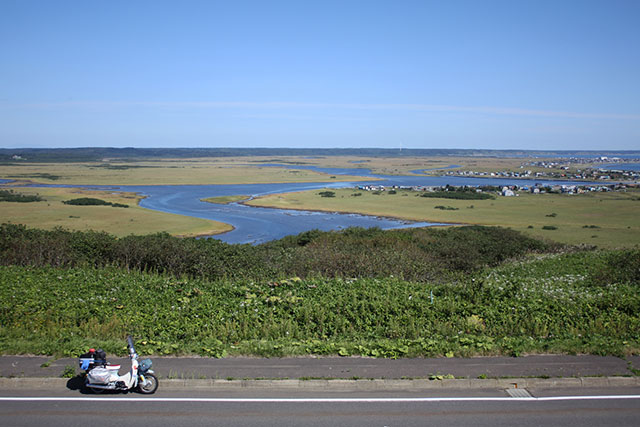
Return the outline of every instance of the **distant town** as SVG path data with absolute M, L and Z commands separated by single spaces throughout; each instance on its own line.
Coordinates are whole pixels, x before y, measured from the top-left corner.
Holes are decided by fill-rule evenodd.
M 625 191 L 628 188 L 636 188 L 640 186 L 639 184 L 613 184 L 591 185 L 550 185 L 536 184 L 532 186 L 525 185 L 521 186 L 517 185 L 499 186 L 471 186 L 467 185 L 461 186 L 397 186 L 369 185 L 357 186 L 356 188 L 362 191 L 383 192 L 387 191 L 391 192 L 401 190 L 419 192 L 468 192 L 498 194 L 505 197 L 518 196 L 518 193 L 522 193 L 543 194 L 547 193 L 562 194 L 580 194 L 594 192 Z
M 632 162 L 640 162 L 640 159 L 622 159 L 615 157 L 599 157 L 597 158 L 573 158 L 550 160 L 536 160 L 523 162 L 520 166 L 521 171 L 493 171 L 453 170 L 445 172 L 445 176 L 461 176 L 509 178 L 524 178 L 528 179 L 535 178 L 581 180 L 616 180 L 631 181 L 640 179 L 640 172 L 632 170 L 625 169 L 625 164 Z M 610 164 L 619 164 L 620 168 L 612 169 Z

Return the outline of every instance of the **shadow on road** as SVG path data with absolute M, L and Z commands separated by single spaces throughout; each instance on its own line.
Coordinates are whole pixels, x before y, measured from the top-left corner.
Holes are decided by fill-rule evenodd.
M 69 379 L 66 384 L 66 387 L 71 390 L 75 390 L 80 391 L 81 394 L 94 394 L 91 390 L 85 386 L 85 379 L 84 375 L 77 375 Z

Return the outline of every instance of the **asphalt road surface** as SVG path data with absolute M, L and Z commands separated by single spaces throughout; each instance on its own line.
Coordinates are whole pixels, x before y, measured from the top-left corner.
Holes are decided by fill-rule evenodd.
M 134 393 L 120 394 L 83 395 L 74 390 L 0 390 L 0 424 L 4 426 L 117 426 L 295 426 L 443 426 L 529 426 L 552 425 L 609 426 L 640 426 L 640 395 L 636 388 L 590 389 L 554 389 L 522 390 L 522 397 L 516 397 L 504 390 L 441 390 L 415 393 L 399 391 L 393 392 L 343 393 L 239 390 L 234 392 L 224 392 L 211 390 L 171 392 L 159 390 L 155 395 L 147 396 Z
M 324 357 L 294 358 L 256 358 L 244 357 L 217 359 L 202 357 L 152 357 L 154 369 L 160 378 L 216 378 L 220 379 L 291 378 L 385 378 L 389 379 L 410 378 L 425 378 L 432 374 L 451 374 L 458 378 L 499 377 L 552 377 L 611 376 L 632 375 L 630 368 L 640 369 L 640 356 L 630 356 L 626 359 L 610 356 L 533 355 L 521 357 L 423 358 L 393 360 L 389 359 Z M 66 366 L 78 367 L 78 361 L 74 358 L 55 359 L 33 356 L 1 356 L 0 361 L 0 377 L 60 377 Z M 120 364 L 127 369 L 130 365 L 129 359 L 107 356 L 111 363 Z

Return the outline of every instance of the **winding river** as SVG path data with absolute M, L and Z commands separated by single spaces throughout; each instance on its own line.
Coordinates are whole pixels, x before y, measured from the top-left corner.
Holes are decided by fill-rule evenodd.
M 159 211 L 218 221 L 230 224 L 235 228 L 231 231 L 210 237 L 230 243 L 244 243 L 257 244 L 314 229 L 329 231 L 357 226 L 366 228 L 375 227 L 386 229 L 448 225 L 443 223 L 417 222 L 355 214 L 345 214 L 251 207 L 239 203 L 217 204 L 202 202 L 201 199 L 220 196 L 245 195 L 256 197 L 263 195 L 327 188 L 345 188 L 359 185 L 410 186 L 444 186 L 448 184 L 455 186 L 467 185 L 476 186 L 484 185 L 503 186 L 508 185 L 531 186 L 536 184 L 561 185 L 590 184 L 585 182 L 513 179 L 505 178 L 484 178 L 416 175 L 410 176 L 381 175 L 373 174 L 370 170 L 361 168 L 324 168 L 312 166 L 273 164 L 263 164 L 259 166 L 282 167 L 296 169 L 307 169 L 334 175 L 352 175 L 364 177 L 364 181 L 346 182 L 285 183 L 226 185 L 147 185 L 143 186 L 59 185 L 33 184 L 37 187 L 79 187 L 106 190 L 133 192 L 146 196 L 140 203 L 142 207 Z M 0 180 L 1 184 L 10 180 Z M 452 165 L 441 169 L 456 167 Z M 421 173 L 423 169 L 413 172 Z M 603 183 L 592 183 L 598 185 Z
M 314 229 L 327 230 L 337 230 L 353 226 L 366 227 L 378 227 L 385 229 L 445 225 L 440 223 L 415 222 L 353 214 L 327 213 L 251 207 L 237 203 L 233 203 L 225 205 L 202 202 L 202 198 L 233 195 L 249 195 L 253 197 L 270 194 L 326 188 L 341 188 L 367 184 L 391 186 L 443 186 L 447 184 L 454 185 L 502 185 L 566 184 L 571 185 L 577 183 L 568 181 L 521 180 L 493 178 L 443 177 L 423 176 L 393 176 L 372 174 L 370 170 L 359 168 L 321 168 L 309 166 L 271 164 L 266 166 L 300 169 L 309 169 L 334 175 L 355 175 L 371 178 L 371 181 L 329 183 L 325 182 L 311 183 L 248 184 L 238 185 L 173 185 L 108 187 L 120 190 L 136 192 L 146 196 L 139 204 L 143 207 L 159 211 L 225 222 L 235 227 L 232 231 L 211 237 L 230 243 L 248 243 L 257 244 Z M 94 188 L 105 188 L 98 186 L 90 186 Z

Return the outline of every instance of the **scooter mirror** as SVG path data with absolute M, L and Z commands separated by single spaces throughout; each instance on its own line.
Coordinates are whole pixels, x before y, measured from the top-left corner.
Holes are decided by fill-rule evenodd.
M 131 336 L 127 336 L 127 340 L 130 354 L 134 354 L 135 352 L 135 350 L 132 338 Z

